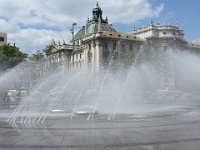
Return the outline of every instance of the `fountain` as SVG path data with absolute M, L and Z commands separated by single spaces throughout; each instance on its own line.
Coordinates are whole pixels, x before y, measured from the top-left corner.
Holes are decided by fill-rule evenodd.
M 23 97 L 19 105 L 16 105 L 13 114 L 6 119 L 9 123 L 9 120 L 16 121 L 17 117 L 21 115 L 20 120 L 26 120 L 32 118 L 38 122 L 44 122 L 47 117 L 65 113 L 69 116 L 72 121 L 74 114 L 79 114 L 79 112 L 75 112 L 81 107 L 80 114 L 86 113 L 86 115 L 97 114 L 97 109 L 100 114 L 106 114 L 111 115 L 113 120 L 116 113 L 127 114 L 135 113 L 135 103 L 143 105 L 143 101 L 153 101 L 158 100 L 162 101 L 163 97 L 171 96 L 177 97 L 183 95 L 182 98 L 188 94 L 188 98 L 194 92 L 199 95 L 199 87 L 198 78 L 200 74 L 198 67 L 199 57 L 195 55 L 184 52 L 176 52 L 173 56 L 173 66 L 171 61 L 169 61 L 170 66 L 169 71 L 170 71 L 169 76 L 170 86 L 162 86 L 160 83 L 162 79 L 162 73 L 166 73 L 160 70 L 167 67 L 160 68 L 153 64 L 144 63 L 138 64 L 136 60 L 133 66 L 128 69 L 120 70 L 112 74 L 112 60 L 106 69 L 102 69 L 97 71 L 93 70 L 82 70 L 75 73 L 73 72 L 66 72 L 64 77 L 62 72 L 56 72 L 46 75 L 44 79 L 38 81 L 37 85 L 31 89 L 30 93 Z M 9 85 L 9 93 L 12 101 L 17 103 L 12 97 L 16 97 L 17 89 L 13 87 L 19 79 L 23 73 L 28 76 L 29 70 L 21 70 L 25 64 L 22 63 L 15 68 L 1 75 L 0 82 L 2 86 L 1 89 Z M 85 105 L 90 110 L 90 111 L 83 110 Z M 140 49 L 138 56 L 142 53 Z M 13 74 L 17 75 L 13 78 Z M 178 82 L 174 82 L 174 80 L 178 80 Z M 194 68 L 190 66 L 196 66 Z M 135 57 L 138 59 L 139 56 Z
M 12 84 L 19 80 L 22 75 L 31 75 L 29 69 L 24 69 L 25 62 L 1 75 L 0 82 L 1 88 L 5 87 L 9 90 L 11 101 L 9 109 L 2 108 L 0 115 L 0 125 L 10 129 L 14 129 L 17 134 L 33 137 L 33 130 L 42 132 L 34 133 L 41 136 L 54 135 L 60 138 L 60 135 L 66 136 L 62 131 L 70 130 L 71 131 L 76 130 L 75 132 L 87 130 L 105 130 L 107 127 L 111 133 L 112 127 L 116 130 L 123 129 L 127 130 L 127 126 L 136 126 L 132 123 L 137 123 L 144 120 L 147 121 L 152 120 L 156 121 L 160 117 L 167 117 L 181 114 L 190 112 L 194 109 L 196 114 L 198 115 L 195 105 L 199 106 L 200 88 L 199 78 L 200 76 L 200 67 L 199 69 L 200 60 L 199 56 L 185 52 L 175 52 L 173 56 L 174 66 L 174 86 L 171 92 L 178 91 L 173 94 L 168 93 L 170 89 L 166 92 L 160 84 L 162 79 L 160 68 L 151 63 L 137 63 L 137 60 L 130 68 L 116 71 L 114 74 L 112 71 L 112 66 L 111 61 L 106 69 L 95 70 L 85 69 L 75 72 L 53 72 L 45 76 L 45 78 L 40 80 L 28 91 L 25 90 L 20 102 L 16 102 L 14 98 L 17 92 Z M 36 149 L 42 146 L 37 144 L 32 147 L 32 145 L 17 144 L 18 148 L 27 148 L 26 145 Z M 81 145 L 75 144 L 75 148 L 86 147 L 91 147 L 91 144 Z M 64 146 L 60 145 L 55 145 L 61 148 L 73 148 L 64 144 Z M 44 144 L 44 148 L 53 148 L 53 145 L 48 145 Z M 163 142 L 162 144 L 173 143 L 173 141 Z M 96 142 L 98 136 L 92 135 Z M 148 145 L 150 144 L 141 142 L 140 145 Z M 103 147 L 109 147 L 109 144 L 103 144 Z M 96 147 L 101 147 L 101 144 L 97 144 Z M 73 139 L 78 138 L 72 134 Z M 53 133 L 54 129 L 58 133 Z M 117 147 L 121 144 L 112 146 Z M 138 54 L 142 53 L 142 49 Z M 114 136 L 114 132 L 110 135 Z M 153 141 L 150 145 L 154 145 Z M 122 144 L 121 147 L 126 146 Z M 115 126 L 116 123 L 119 127 Z M 190 139 L 185 140 L 190 141 Z

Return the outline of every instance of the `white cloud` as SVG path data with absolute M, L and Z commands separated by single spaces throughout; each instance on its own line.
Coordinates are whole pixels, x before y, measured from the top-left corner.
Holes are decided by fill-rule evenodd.
M 116 1 L 114 0 L 109 0 L 109 2 L 105 0 L 103 0 L 102 6 L 104 10 L 105 14 L 109 16 L 109 20 L 111 20 L 111 22 L 126 23 L 133 23 L 139 20 L 141 20 L 147 18 L 154 17 L 158 16 L 161 11 L 163 10 L 164 6 L 165 5 L 161 4 L 155 8 L 152 8 L 152 7 L 151 3 L 147 0 L 118 0 L 116 4 Z
M 96 6 L 96 1 L 90 0 L 72 0 L 74 1 L 66 0 L 42 0 L 1 0 L 0 3 L 1 8 L 0 11 L 0 20 L 1 32 L 8 32 L 8 40 L 11 44 L 15 42 L 20 49 L 27 53 L 31 54 L 33 50 L 42 49 L 51 42 L 52 38 L 56 40 L 63 40 L 69 41 L 71 37 L 71 34 L 69 30 L 73 21 L 78 23 L 77 29 L 84 25 L 87 18 L 92 18 L 92 9 Z M 163 4 L 153 7 L 148 0 L 116 0 L 99 0 L 99 4 L 102 9 L 104 19 L 107 15 L 110 23 L 122 23 L 126 24 L 133 23 L 139 20 L 147 18 L 154 17 L 158 16 L 163 9 Z
M 52 41 L 52 37 L 53 38 L 57 40 L 64 41 L 62 40 L 69 41 L 70 37 L 68 37 L 65 35 L 65 31 L 62 31 L 64 30 L 57 32 L 59 31 L 47 30 L 43 29 L 39 30 L 31 28 L 27 28 L 29 29 L 18 30 L 17 32 L 11 33 L 8 35 L 9 41 L 14 41 L 19 48 L 20 46 L 20 50 L 27 53 L 31 53 L 32 51 L 41 50 Z

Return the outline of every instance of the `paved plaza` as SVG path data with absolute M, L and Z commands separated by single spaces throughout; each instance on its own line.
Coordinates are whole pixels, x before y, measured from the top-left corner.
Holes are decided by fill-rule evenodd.
M 16 110 L 12 108 L 1 109 L 0 130 L 0 149 L 7 150 L 13 149 L 16 150 L 36 150 L 40 149 L 45 150 L 49 149 L 66 150 L 198 150 L 200 143 L 200 113 L 199 108 L 200 104 L 198 100 L 190 100 L 184 101 L 180 100 L 174 101 L 162 101 L 166 105 L 175 107 L 166 107 L 156 111 L 140 113 L 141 112 L 130 114 L 117 114 L 114 116 L 107 114 L 100 113 L 96 115 L 74 115 L 72 119 L 70 112 L 64 112 L 52 115 L 46 116 L 45 120 L 40 121 L 34 120 L 34 117 L 26 119 L 22 119 L 22 116 L 14 119 L 15 120 L 9 119 L 10 114 Z M 142 105 L 141 107 L 148 110 L 149 107 L 161 107 L 161 103 L 146 103 L 146 105 Z

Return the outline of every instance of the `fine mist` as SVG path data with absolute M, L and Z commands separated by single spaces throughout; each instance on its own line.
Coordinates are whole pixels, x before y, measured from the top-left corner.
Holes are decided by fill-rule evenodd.
M 21 116 L 21 121 L 28 120 L 37 122 L 44 121 L 46 117 L 53 115 L 54 116 L 53 110 L 59 110 L 65 112 L 65 117 L 67 113 L 72 118 L 77 109 L 86 107 L 92 109 L 92 111 L 98 111 L 99 114 L 108 114 L 111 116 L 115 116 L 115 114 L 139 114 L 165 110 L 171 108 L 169 104 L 173 101 L 182 100 L 187 99 L 187 96 L 199 97 L 200 91 L 200 57 L 194 54 L 183 52 L 177 52 L 173 54 L 174 67 L 174 74 L 175 86 L 173 90 L 179 91 L 178 95 L 174 94 L 170 96 L 168 93 L 160 95 L 158 91 L 167 88 L 162 85 L 162 79 L 161 75 L 162 73 L 158 67 L 151 63 L 134 64 L 128 68 L 123 68 L 120 70 L 113 72 L 110 66 L 105 69 L 88 69 L 65 71 L 61 70 L 57 70 L 47 73 L 42 77 L 40 79 L 33 82 L 29 82 L 28 93 L 23 96 L 20 104 L 15 108 L 15 112 L 11 115 L 7 115 L 7 121 L 15 121 L 18 116 Z M 0 75 L 0 83 L 1 89 L 15 90 L 18 82 L 32 75 L 36 71 L 28 67 L 28 62 L 24 62 Z M 24 84 L 20 84 L 21 88 L 28 85 Z M 177 107 L 185 105 L 178 103 Z M 168 102 L 163 103 L 164 100 L 168 100 Z M 14 101 L 14 100 L 11 95 L 11 100 Z

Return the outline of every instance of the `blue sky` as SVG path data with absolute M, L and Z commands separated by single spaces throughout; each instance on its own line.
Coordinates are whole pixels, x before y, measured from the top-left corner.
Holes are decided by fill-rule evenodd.
M 199 5 L 200 7 L 200 1 L 198 0 L 191 0 L 193 1 L 185 0 L 150 0 L 151 5 L 154 7 L 158 6 L 160 4 L 164 4 L 164 8 L 163 9 L 158 16 L 151 17 L 147 18 L 145 18 L 128 26 L 129 25 L 114 24 L 118 29 L 126 32 L 127 30 L 131 30 L 133 25 L 136 28 L 149 25 L 151 18 L 153 21 L 155 25 L 157 21 L 160 21 L 162 25 L 167 25 L 168 20 L 170 20 L 172 25 L 175 25 L 177 21 L 178 22 L 179 28 L 184 28 L 185 32 L 185 40 L 189 41 L 200 40 L 200 29 L 199 31 L 200 23 L 200 10 Z
M 200 13 L 200 7 L 199 9 L 200 3 L 200 1 L 198 0 L 190 0 L 192 1 L 186 0 L 153 0 L 149 1 L 152 2 L 152 5 L 156 5 L 158 3 L 164 3 L 164 8 L 162 12 L 160 14 L 158 18 L 163 22 L 167 20 L 171 20 L 174 24 L 177 20 L 180 28 L 184 26 L 185 34 L 185 39 L 189 41 L 192 41 L 196 39 L 199 40 L 200 38 L 200 31 L 199 29 L 200 25 L 200 21 L 199 17 Z
M 71 34 L 70 30 L 72 22 L 77 22 L 77 25 L 74 30 L 77 31 L 85 24 L 86 19 L 92 17 L 92 9 L 96 6 L 96 1 L 92 0 L 43 0 L 44 1 L 36 0 L 0 0 L 0 25 L 1 27 L 0 32 L 8 32 L 8 40 L 11 44 L 16 43 L 20 50 L 29 54 L 35 53 L 37 50 L 41 50 L 51 43 L 52 37 L 56 42 L 65 40 L 66 44 L 71 38 Z M 187 0 L 108 0 L 98 0 L 100 6 L 103 12 L 103 18 L 107 16 L 110 23 L 120 32 L 133 32 L 134 27 L 137 28 L 149 25 L 151 19 L 155 25 L 158 20 L 163 25 L 167 25 L 168 20 L 170 20 L 172 25 L 175 25 L 177 21 L 180 28 L 184 27 L 185 33 L 185 39 L 188 41 L 193 41 L 200 40 L 200 30 L 198 29 L 200 25 L 199 12 L 200 0 L 194 0 L 191 1 Z

